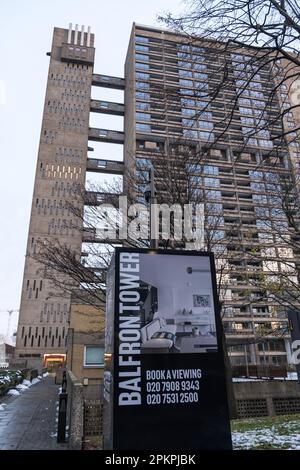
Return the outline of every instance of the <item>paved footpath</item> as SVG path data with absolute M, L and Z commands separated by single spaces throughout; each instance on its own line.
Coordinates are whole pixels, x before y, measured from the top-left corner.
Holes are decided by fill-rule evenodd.
M 3 411 L 0 411 L 0 450 L 67 450 L 67 444 L 56 444 L 56 430 L 57 426 L 56 419 L 56 410 L 58 403 L 58 394 L 59 386 L 54 383 L 54 377 L 49 376 L 44 378 L 38 383 L 32 386 L 15 398 L 3 400 L 7 405 Z

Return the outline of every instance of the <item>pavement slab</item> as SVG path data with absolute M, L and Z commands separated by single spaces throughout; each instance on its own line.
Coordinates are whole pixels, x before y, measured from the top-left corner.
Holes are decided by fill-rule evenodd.
M 27 390 L 23 392 L 12 400 L 6 401 L 7 405 L 3 411 L 0 411 L 0 450 L 68 450 L 67 444 L 57 444 L 56 440 L 57 424 L 55 421 L 57 413 L 56 409 L 58 398 L 59 386 L 54 383 L 54 378 L 50 376 L 44 378 L 38 383 L 32 386 Z

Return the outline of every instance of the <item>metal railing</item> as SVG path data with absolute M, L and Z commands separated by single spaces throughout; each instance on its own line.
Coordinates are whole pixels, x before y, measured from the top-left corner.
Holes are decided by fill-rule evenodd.
M 68 395 L 66 390 L 67 388 L 67 384 L 66 371 L 63 372 L 63 377 L 62 382 L 61 391 L 59 394 L 59 409 L 58 420 L 57 439 L 57 443 L 65 443 L 66 441 L 66 431 L 67 411 L 67 407 Z

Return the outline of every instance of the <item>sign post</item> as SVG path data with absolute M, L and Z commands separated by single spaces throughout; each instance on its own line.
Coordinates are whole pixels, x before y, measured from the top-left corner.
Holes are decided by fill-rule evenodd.
M 221 322 L 218 306 L 213 254 L 189 251 L 157 250 L 145 250 L 125 248 L 117 248 L 108 273 L 107 286 L 106 368 L 104 376 L 104 448 L 118 450 L 156 450 L 169 449 L 180 450 L 231 449 L 231 435 L 226 391 L 224 358 L 222 345 Z
M 292 343 L 296 345 L 295 349 L 299 350 L 300 342 L 300 311 L 298 310 L 294 310 L 290 309 L 288 312 L 289 327 L 292 341 Z M 295 365 L 298 377 L 298 382 L 300 385 L 300 364 L 298 360 Z M 299 352 L 298 354 L 294 354 L 296 355 L 297 360 L 299 356 Z

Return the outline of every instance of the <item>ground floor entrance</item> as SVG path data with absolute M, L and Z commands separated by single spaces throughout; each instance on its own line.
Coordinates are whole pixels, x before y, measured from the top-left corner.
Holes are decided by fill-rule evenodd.
M 44 354 L 44 367 L 50 372 L 54 371 L 60 368 L 64 367 L 66 359 L 66 354 Z

